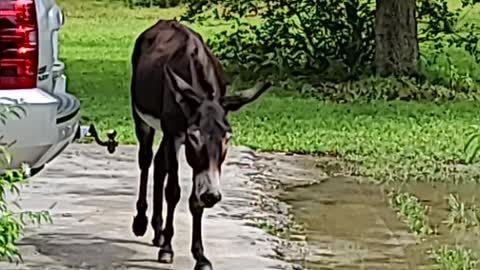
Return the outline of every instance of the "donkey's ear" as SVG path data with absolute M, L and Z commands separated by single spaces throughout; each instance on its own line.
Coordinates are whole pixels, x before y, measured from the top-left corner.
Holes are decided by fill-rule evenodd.
M 225 111 L 235 111 L 239 109 L 244 105 L 249 103 L 253 101 L 259 97 L 272 85 L 270 81 L 265 83 L 257 83 L 257 85 L 250 89 L 242 91 L 238 94 L 233 96 L 225 96 L 220 99 L 221 105 L 224 107 Z
M 169 67 L 170 66 L 165 65 L 164 70 L 167 84 L 173 92 L 176 101 L 182 108 L 186 113 L 185 106 L 188 106 L 189 111 L 193 110 L 199 106 L 202 100 L 200 96 L 196 93 L 192 86 L 184 80 Z

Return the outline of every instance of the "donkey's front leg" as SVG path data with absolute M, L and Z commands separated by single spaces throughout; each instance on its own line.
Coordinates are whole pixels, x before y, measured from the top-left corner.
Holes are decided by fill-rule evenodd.
M 194 270 L 213 270 L 212 265 L 210 261 L 206 257 L 204 254 L 204 250 L 202 240 L 202 219 L 204 207 L 200 205 L 196 196 L 195 195 L 195 191 L 193 187 L 192 193 L 189 200 L 189 205 L 190 211 L 192 215 L 193 220 L 192 241 L 191 251 L 193 256 L 196 261 L 196 264 Z
M 158 256 L 158 261 L 162 263 L 172 263 L 174 254 L 171 243 L 172 238 L 174 234 L 174 225 L 173 227 L 174 219 L 175 209 L 180 199 L 181 189 L 179 185 L 178 172 L 178 163 L 177 154 L 181 144 L 179 139 L 169 139 L 167 145 L 167 151 L 168 175 L 167 184 L 165 190 L 165 196 L 167 204 L 167 213 L 165 227 L 163 231 L 163 239 Z

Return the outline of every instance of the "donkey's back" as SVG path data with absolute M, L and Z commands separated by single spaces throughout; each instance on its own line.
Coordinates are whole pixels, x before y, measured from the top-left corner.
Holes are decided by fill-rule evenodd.
M 216 96 L 224 96 L 226 89 L 222 65 L 206 46 L 201 36 L 186 26 L 174 20 L 160 20 L 155 24 L 146 30 L 137 38 L 132 56 L 132 65 L 133 71 L 131 88 L 133 106 L 142 112 L 160 119 L 165 112 L 172 113 L 176 112 L 175 108 L 168 108 L 174 98 L 166 81 L 164 69 L 165 65 L 170 68 L 186 82 L 191 85 L 201 85 L 194 89 L 198 91 L 212 92 Z

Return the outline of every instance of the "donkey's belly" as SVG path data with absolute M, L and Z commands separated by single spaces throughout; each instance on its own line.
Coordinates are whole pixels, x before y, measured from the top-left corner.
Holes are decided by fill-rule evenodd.
M 138 115 L 147 125 L 156 130 L 161 130 L 161 122 L 160 118 L 158 118 L 149 114 L 140 111 L 140 109 L 139 111 L 135 105 L 134 107 L 133 105 L 134 109 Z

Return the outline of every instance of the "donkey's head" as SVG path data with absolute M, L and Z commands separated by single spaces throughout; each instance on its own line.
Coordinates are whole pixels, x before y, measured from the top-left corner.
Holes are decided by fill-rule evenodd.
M 232 134 L 232 130 L 227 119 L 228 112 L 238 110 L 244 105 L 251 102 L 257 98 L 270 87 L 271 83 L 265 83 L 248 90 L 243 91 L 239 95 L 231 96 L 218 97 L 206 94 L 194 80 L 194 86 L 190 85 L 171 69 L 167 66 L 165 69 L 167 80 L 173 90 L 176 102 L 181 108 L 184 113 L 187 120 L 187 129 L 185 133 L 185 152 L 187 161 L 193 170 L 193 180 L 195 199 L 200 205 L 208 208 L 213 206 L 221 200 L 220 182 L 221 168 L 227 153 L 228 144 Z

